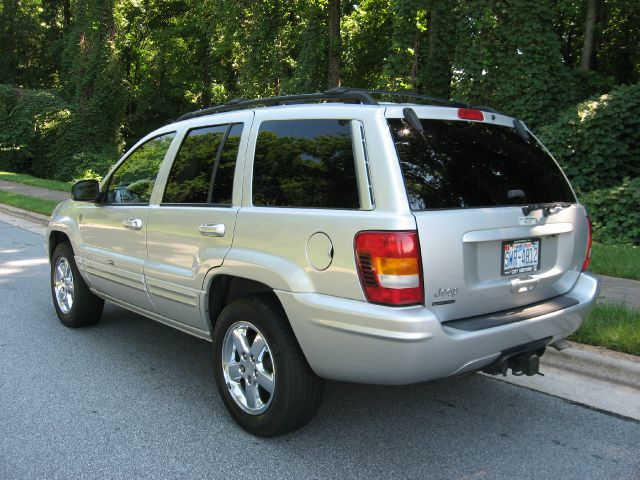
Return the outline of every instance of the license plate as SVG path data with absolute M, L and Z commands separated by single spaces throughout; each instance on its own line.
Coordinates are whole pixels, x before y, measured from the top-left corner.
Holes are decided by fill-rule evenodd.
M 502 242 L 502 275 L 510 275 L 534 272 L 540 269 L 540 239 L 525 239 L 519 240 Z

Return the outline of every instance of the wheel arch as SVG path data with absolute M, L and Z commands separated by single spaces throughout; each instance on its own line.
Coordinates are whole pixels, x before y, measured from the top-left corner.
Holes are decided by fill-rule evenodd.
M 262 282 L 239 276 L 228 274 L 218 274 L 211 279 L 207 291 L 207 316 L 206 320 L 210 329 L 211 334 L 213 334 L 213 329 L 219 315 L 228 304 L 240 298 L 255 295 L 262 295 L 269 296 L 282 311 L 286 315 L 283 306 L 274 292 L 272 287 Z
M 57 246 L 62 243 L 67 243 L 71 246 L 75 254 L 75 250 L 72 243 L 70 237 L 66 233 L 59 230 L 51 230 L 48 237 L 48 252 L 49 260 L 51 260 L 54 251 Z

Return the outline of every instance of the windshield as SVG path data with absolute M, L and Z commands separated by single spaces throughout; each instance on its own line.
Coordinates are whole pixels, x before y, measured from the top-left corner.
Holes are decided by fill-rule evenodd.
M 422 119 L 424 137 L 409 127 L 400 119 L 389 119 L 389 124 L 399 159 L 411 208 L 415 210 L 487 207 L 557 202 L 574 203 L 576 199 L 566 179 L 555 162 L 533 138 L 528 142 L 518 135 L 514 128 L 477 122 Z

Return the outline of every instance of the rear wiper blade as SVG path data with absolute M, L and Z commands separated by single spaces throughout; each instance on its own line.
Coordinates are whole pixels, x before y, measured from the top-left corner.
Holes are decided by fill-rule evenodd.
M 552 202 L 550 203 L 540 203 L 527 205 L 522 207 L 522 211 L 525 216 L 529 215 L 532 212 L 538 210 L 542 210 L 543 216 L 548 216 L 555 212 L 551 211 L 557 208 L 566 208 L 572 205 L 571 203 L 565 202 Z

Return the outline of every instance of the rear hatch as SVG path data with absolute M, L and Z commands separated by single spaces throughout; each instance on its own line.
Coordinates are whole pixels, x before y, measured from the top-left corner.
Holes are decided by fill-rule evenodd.
M 434 107 L 414 107 L 423 128 L 422 133 L 403 117 L 402 109 L 388 109 L 387 116 L 403 174 L 410 206 L 416 219 L 421 251 L 426 306 L 431 309 L 444 321 L 506 310 L 556 297 L 570 290 L 578 278 L 587 248 L 587 222 L 584 209 L 578 204 L 568 181 L 555 161 L 535 138 L 523 128 L 515 130 L 513 119 L 493 113 Z M 558 204 L 548 209 L 536 209 L 539 204 Z

